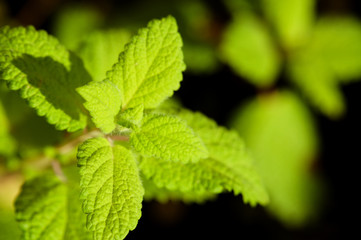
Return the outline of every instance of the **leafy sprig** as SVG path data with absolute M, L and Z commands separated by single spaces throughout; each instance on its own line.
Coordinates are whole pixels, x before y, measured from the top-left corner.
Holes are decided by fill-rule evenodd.
M 268 203 L 268 196 L 241 139 L 236 132 L 220 127 L 212 120 L 199 113 L 195 113 L 170 104 L 161 105 L 163 101 L 170 97 L 179 88 L 185 66 L 183 61 L 182 42 L 175 19 L 171 16 L 158 20 L 153 20 L 133 37 L 120 54 L 118 59 L 108 71 L 104 80 L 99 80 L 99 72 L 106 64 L 89 74 L 87 70 L 95 60 L 89 54 L 85 54 L 86 68 L 78 56 L 64 47 L 53 37 L 42 31 L 36 31 L 33 27 L 0 28 L 0 78 L 6 81 L 11 90 L 19 91 L 21 95 L 40 116 L 45 116 L 48 122 L 60 130 L 74 131 L 89 128 L 96 132 L 96 137 L 86 139 L 78 148 L 77 156 L 80 173 L 80 187 L 79 191 L 83 211 L 86 215 L 86 229 L 82 226 L 81 213 L 78 223 L 80 227 L 75 229 L 73 214 L 73 194 L 68 194 L 70 181 L 66 176 L 58 177 L 51 174 L 41 175 L 25 183 L 16 203 L 16 215 L 23 233 L 23 239 L 63 239 L 71 237 L 75 239 L 91 239 L 88 231 L 92 232 L 93 239 L 124 239 L 128 232 L 135 228 L 140 217 L 143 197 L 145 192 L 152 192 L 152 196 L 157 197 L 165 192 L 173 196 L 177 193 L 178 198 L 196 201 L 208 198 L 224 191 L 232 191 L 236 194 L 243 194 L 243 199 L 252 205 Z M 97 48 L 97 44 L 91 41 L 85 41 L 82 49 L 91 52 L 92 47 Z

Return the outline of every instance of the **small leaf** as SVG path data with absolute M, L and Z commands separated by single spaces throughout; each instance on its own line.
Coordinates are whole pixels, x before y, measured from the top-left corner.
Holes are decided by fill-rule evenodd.
M 55 38 L 49 35 L 44 31 L 37 31 L 32 27 L 19 27 L 15 28 L 3 27 L 0 31 L 0 79 L 4 79 L 11 90 L 19 90 L 22 98 L 26 99 L 31 107 L 35 109 L 40 116 L 45 116 L 50 124 L 54 124 L 58 130 L 76 131 L 85 127 L 87 122 L 86 114 L 83 112 L 82 99 L 74 89 L 85 84 L 91 80 L 82 63 L 81 59 L 72 53 L 67 51 Z
M 135 130 L 131 135 L 130 141 L 136 151 L 146 156 L 152 156 L 166 160 L 177 161 L 184 163 L 189 162 L 195 162 L 208 156 L 208 153 L 206 148 L 199 137 L 180 119 L 173 116 L 169 116 L 160 114 L 149 114 L 144 116 L 140 130 Z
M 221 54 L 224 61 L 228 63 L 237 74 L 244 77 L 252 83 L 259 87 L 267 87 L 273 84 L 277 77 L 280 70 L 281 60 L 274 43 L 265 25 L 252 14 L 249 12 L 242 12 L 235 15 L 235 19 L 230 24 L 225 31 L 221 45 Z
M 110 133 L 116 126 L 115 121 L 115 117 L 120 110 L 121 104 L 121 94 L 118 88 L 111 82 L 107 80 L 103 80 L 105 81 L 97 82 L 95 81 L 88 84 L 77 89 L 79 93 L 86 101 L 84 105 L 90 113 L 92 119 L 96 126 L 101 129 L 105 133 Z
M 101 240 L 124 239 L 128 232 L 136 227 L 138 220 L 141 215 L 141 204 L 144 192 L 139 176 L 137 167 L 134 158 L 129 150 L 119 145 L 112 147 L 106 139 L 102 138 L 93 138 L 84 142 L 78 149 L 78 165 L 80 169 L 81 180 L 80 184 L 81 188 L 81 193 L 80 197 L 83 201 L 83 210 L 87 215 L 87 228 L 94 232 L 94 240 Z
M 159 20 L 154 20 L 149 23 L 147 28 L 141 29 L 138 33 L 125 48 L 124 52 L 120 54 L 118 63 L 113 66 L 112 70 L 108 72 L 107 77 L 121 90 L 122 109 L 131 108 L 141 104 L 146 108 L 153 108 L 160 104 L 164 99 L 172 95 L 174 90 L 177 90 L 180 86 L 180 82 L 182 79 L 182 72 L 185 68 L 182 51 L 181 52 L 182 41 L 178 31 L 176 22 L 174 18 L 170 16 Z
M 117 123 L 122 126 L 135 129 L 141 122 L 142 118 L 143 120 L 144 109 L 143 105 L 139 105 L 133 108 L 129 108 L 120 113 L 117 117 Z

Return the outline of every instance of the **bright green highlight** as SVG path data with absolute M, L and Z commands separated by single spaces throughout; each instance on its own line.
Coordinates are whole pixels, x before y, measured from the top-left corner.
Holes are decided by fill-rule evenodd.
M 191 128 L 188 127 L 184 121 L 176 117 L 160 114 L 149 114 L 144 116 L 141 127 L 140 129 L 135 131 L 131 134 L 130 143 L 133 145 L 134 149 L 143 155 L 149 157 L 154 157 L 163 159 L 167 161 L 169 160 L 183 163 L 192 162 L 196 162 L 208 156 L 208 151 L 199 137 L 195 135 Z
M 85 128 L 88 119 L 82 109 L 82 100 L 74 89 L 90 81 L 90 77 L 85 70 L 80 59 L 73 54 L 68 52 L 55 38 L 49 35 L 44 31 L 37 31 L 32 27 L 20 27 L 14 28 L 4 27 L 0 29 L 0 79 L 5 80 L 11 90 L 19 90 L 21 97 L 27 100 L 29 105 L 37 111 L 38 115 L 46 117 L 48 122 L 54 125 L 59 130 L 74 131 Z
M 268 210 L 285 224 L 291 226 L 299 226 L 308 222 L 317 215 L 319 191 L 318 183 L 311 172 L 311 166 L 317 155 L 318 140 L 313 121 L 310 113 L 299 98 L 290 92 L 282 91 L 268 95 L 264 95 L 250 102 L 239 111 L 235 117 L 233 124 L 245 139 L 246 143 L 255 159 L 255 165 L 262 177 L 270 198 L 270 202 L 268 206 Z
M 129 150 L 119 145 L 112 147 L 106 139 L 102 138 L 93 138 L 84 142 L 78 149 L 78 166 L 80 167 L 81 183 L 80 181 L 81 192 L 80 197 L 83 201 L 83 210 L 87 215 L 87 228 L 93 232 L 94 240 L 124 239 L 128 232 L 136 227 L 138 220 L 141 215 L 141 203 L 143 198 L 144 190 L 141 183 L 136 163 L 132 154 Z
M 119 88 L 121 94 L 122 109 L 131 108 L 141 104 L 146 108 L 153 108 L 157 106 L 166 98 L 172 95 L 174 90 L 177 90 L 180 86 L 180 82 L 182 79 L 182 72 L 185 68 L 182 51 L 181 52 L 182 41 L 178 31 L 176 22 L 174 18 L 170 16 L 159 20 L 154 20 L 149 23 L 147 28 L 141 29 L 138 33 L 125 48 L 124 52 L 120 53 L 119 60 L 107 74 L 108 79 L 114 83 Z

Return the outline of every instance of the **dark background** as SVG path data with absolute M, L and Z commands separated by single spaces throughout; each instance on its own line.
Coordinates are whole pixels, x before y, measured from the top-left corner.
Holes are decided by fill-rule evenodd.
M 346 101 L 347 113 L 342 119 L 335 121 L 321 115 L 314 111 L 314 115 L 317 121 L 322 147 L 321 152 L 316 162 L 315 171 L 325 179 L 327 193 L 323 206 L 323 211 L 318 221 L 308 226 L 298 229 L 288 229 L 272 217 L 261 207 L 252 208 L 243 204 L 241 196 L 233 196 L 233 194 L 222 194 L 215 200 L 201 205 L 176 202 L 171 202 L 163 204 L 153 201 L 144 203 L 142 216 L 136 229 L 129 234 L 126 239 L 143 239 L 147 238 L 168 239 L 243 239 L 267 237 L 269 239 L 348 239 L 354 232 L 356 237 L 360 235 L 357 230 L 360 216 L 359 178 L 361 174 L 357 164 L 361 159 L 360 155 L 361 119 L 359 112 L 361 97 L 361 82 L 347 85 L 342 88 Z M 227 66 L 221 65 L 219 69 L 215 74 L 205 75 L 196 75 L 186 72 L 180 89 L 176 94 L 187 108 L 200 111 L 213 118 L 220 124 L 226 124 L 232 111 L 245 100 L 257 94 L 257 89 L 233 74 Z M 115 1 L 105 0 L 101 1 L 21 0 L 9 0 L 4 2 L 8 8 L 8 14 L 19 23 L 25 25 L 31 24 L 51 32 L 51 27 L 54 15 L 65 4 L 71 2 L 85 2 L 94 4 L 104 11 L 113 11 L 118 8 L 128 8 L 136 14 L 136 6 L 141 4 L 145 1 Z M 361 1 L 353 0 L 323 0 L 318 2 L 317 10 L 319 14 L 331 12 L 354 14 L 361 18 Z M 229 20 L 230 16 L 221 1 L 205 1 L 221 25 Z M 275 88 L 288 86 L 281 76 Z

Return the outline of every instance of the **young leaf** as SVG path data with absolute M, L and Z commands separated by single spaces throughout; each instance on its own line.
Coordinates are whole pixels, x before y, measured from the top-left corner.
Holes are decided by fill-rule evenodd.
M 116 120 L 119 125 L 130 128 L 134 128 L 140 124 L 142 119 L 143 119 L 144 109 L 143 105 L 138 105 L 133 108 L 129 108 L 125 110 L 118 115 Z
M 179 88 L 185 66 L 183 62 L 183 55 L 181 49 L 182 45 L 182 41 L 178 31 L 176 22 L 174 18 L 170 16 L 159 20 L 154 20 L 149 23 L 147 28 L 141 29 L 138 33 L 125 48 L 124 52 L 120 54 L 118 63 L 113 66 L 112 70 L 107 73 L 107 77 L 121 90 L 122 109 L 134 107 L 140 104 L 144 104 L 144 108 L 153 108 L 157 106 L 166 98 L 172 95 L 174 90 Z
M 141 215 L 141 204 L 144 192 L 139 176 L 137 167 L 134 158 L 129 150 L 119 145 L 112 147 L 106 139 L 102 138 L 93 138 L 84 142 L 78 149 L 78 165 L 80 169 L 81 180 L 80 184 L 81 188 L 81 193 L 80 197 L 83 201 L 83 210 L 87 215 L 87 228 L 94 232 L 94 240 L 101 240 L 124 239 L 128 232 L 136 227 L 138 220 Z
M 287 225 L 298 226 L 308 223 L 312 218 L 317 215 L 318 203 L 318 199 L 320 192 L 319 183 L 310 168 L 317 153 L 317 136 L 311 115 L 308 110 L 300 100 L 295 95 L 290 92 L 283 91 L 268 95 L 263 96 L 252 101 L 241 109 L 237 114 L 233 120 L 233 124 L 241 134 L 242 133 L 248 146 L 252 152 L 256 162 L 256 166 L 263 179 L 270 197 L 270 203 L 267 209 Z
M 100 82 L 95 81 L 76 89 L 79 93 L 86 101 L 84 105 L 89 111 L 93 121 L 97 127 L 106 133 L 110 133 L 116 126 L 115 121 L 115 117 L 120 110 L 121 104 L 121 94 L 119 90 L 110 80 L 105 80 Z
M 81 214 L 76 214 L 80 208 L 79 200 L 72 198 L 73 196 L 78 194 L 80 192 L 73 193 L 69 195 L 68 187 L 64 184 L 56 177 L 52 175 L 43 175 L 26 182 L 23 186 L 20 194 L 15 203 L 16 211 L 16 217 L 22 231 L 22 239 L 27 240 L 43 240 L 52 239 L 57 240 L 70 239 L 69 236 L 71 239 L 90 240 L 89 234 L 83 229 L 81 224 L 85 216 Z M 74 187 L 71 191 L 76 191 Z
M 283 45 L 286 49 L 298 47 L 306 42 L 310 36 L 312 26 L 314 21 L 315 15 L 315 0 L 262 0 L 262 6 L 265 14 L 268 20 L 274 27 Z
M 236 73 L 244 77 L 252 83 L 260 87 L 267 87 L 273 84 L 276 79 L 280 69 L 281 60 L 276 48 L 265 25 L 250 12 L 240 12 L 234 16 L 235 18 L 225 31 L 221 45 L 221 52 L 223 60 L 229 64 Z
M 184 163 L 189 162 L 195 162 L 208 156 L 208 153 L 206 148 L 199 137 L 187 126 L 185 122 L 178 118 L 173 116 L 169 116 L 161 114 L 149 114 L 143 117 L 141 128 L 132 132 L 130 137 L 130 141 L 136 151 L 146 156 L 161 158 L 167 161 L 170 160 Z
M 172 191 L 179 191 L 184 193 L 193 192 L 200 196 L 219 193 L 225 191 L 232 191 L 236 194 L 242 193 L 244 201 L 254 205 L 257 203 L 266 204 L 268 201 L 268 197 L 261 182 L 260 178 L 254 166 L 245 149 L 244 144 L 237 133 L 218 126 L 214 121 L 209 119 L 200 113 L 193 113 L 187 110 L 182 110 L 177 113 L 178 116 L 186 121 L 202 139 L 209 151 L 209 157 L 205 159 L 201 159 L 197 162 L 184 164 L 180 162 L 172 162 L 154 158 L 141 158 L 139 165 L 145 177 L 151 180 L 160 188 L 165 188 Z
M 0 79 L 6 80 L 10 90 L 20 90 L 21 97 L 27 100 L 30 106 L 37 110 L 38 115 L 46 117 L 49 123 L 54 124 L 57 129 L 62 130 L 75 131 L 84 128 L 87 122 L 86 114 L 83 111 L 82 100 L 75 90 L 78 87 L 90 81 L 90 77 L 84 68 L 80 59 L 73 54 L 68 52 L 54 37 L 50 36 L 44 31 L 37 31 L 32 27 L 20 27 L 14 28 L 4 27 L 0 29 Z

